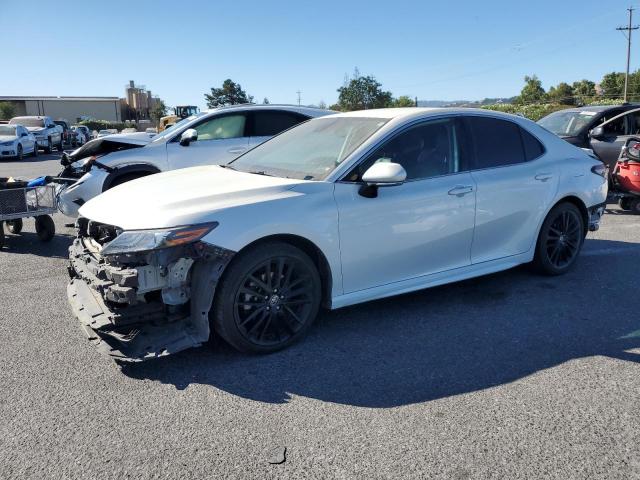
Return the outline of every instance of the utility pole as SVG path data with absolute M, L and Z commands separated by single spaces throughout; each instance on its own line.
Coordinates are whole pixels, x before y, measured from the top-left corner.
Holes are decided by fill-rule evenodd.
M 298 104 L 300 107 L 301 103 L 301 93 L 303 93 L 299 90 L 295 93 L 297 93 Z
M 627 103 L 628 91 L 628 85 L 630 66 L 631 47 L 632 35 L 632 31 L 640 28 L 639 26 L 632 26 L 632 18 L 634 9 L 635 8 L 631 7 L 627 9 L 629 13 L 629 21 L 627 27 L 618 27 L 616 30 L 624 32 L 627 31 L 626 36 L 628 41 L 627 56 L 627 62 L 625 79 L 624 94 L 624 102 Z

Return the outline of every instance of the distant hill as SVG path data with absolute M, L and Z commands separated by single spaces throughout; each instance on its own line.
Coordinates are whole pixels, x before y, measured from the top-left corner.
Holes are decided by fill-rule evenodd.
M 480 101 L 474 100 L 418 100 L 418 107 L 424 107 L 438 108 L 441 107 L 474 107 L 499 103 L 512 103 L 515 97 L 511 97 L 509 98 L 486 98 Z

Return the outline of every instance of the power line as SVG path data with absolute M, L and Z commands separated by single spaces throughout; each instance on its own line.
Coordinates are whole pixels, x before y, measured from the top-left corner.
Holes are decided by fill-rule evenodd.
M 631 45 L 632 35 L 632 31 L 637 30 L 640 28 L 639 26 L 632 26 L 632 18 L 634 9 L 635 8 L 631 7 L 626 10 L 629 12 L 629 22 L 627 27 L 619 27 L 615 30 L 621 31 L 625 31 L 627 32 L 626 36 L 628 41 L 627 56 L 626 72 L 625 76 L 624 97 L 624 102 L 627 102 L 628 84 L 630 67 Z

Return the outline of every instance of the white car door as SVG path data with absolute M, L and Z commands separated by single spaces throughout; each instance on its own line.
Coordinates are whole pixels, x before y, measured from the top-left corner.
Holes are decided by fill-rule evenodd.
M 557 191 L 559 180 L 558 159 L 551 158 L 545 151 L 543 145 L 532 135 L 514 122 L 489 117 L 469 116 L 466 120 L 472 135 L 475 155 L 471 174 L 477 186 L 476 199 L 476 218 L 471 258 L 474 264 L 503 258 L 527 252 L 535 245 L 539 225 Z
M 335 184 L 335 197 L 339 213 L 340 244 L 344 294 L 470 265 L 470 254 L 474 225 L 475 203 L 475 187 L 471 175 L 467 172 L 463 155 L 458 147 L 458 121 L 454 119 L 440 119 L 422 123 L 398 134 L 381 146 L 343 180 Z M 382 161 L 389 161 L 401 164 L 407 172 L 407 180 L 401 185 L 378 188 L 377 198 L 366 198 L 359 194 L 360 186 L 358 180 L 370 165 Z
M 264 142 L 274 136 L 308 119 L 306 116 L 292 112 L 280 110 L 260 109 L 250 113 L 250 137 L 249 141 L 250 149 Z
M 205 119 L 193 127 L 198 132 L 198 138 L 187 146 L 180 145 L 179 136 L 167 143 L 167 149 L 169 168 L 174 169 L 204 165 L 215 165 L 226 164 L 248 150 L 249 146 L 249 138 L 246 134 L 247 118 L 246 114 L 241 112 L 219 115 Z

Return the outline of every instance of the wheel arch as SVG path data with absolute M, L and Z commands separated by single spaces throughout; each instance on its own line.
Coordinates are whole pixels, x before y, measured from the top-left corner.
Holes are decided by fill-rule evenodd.
M 299 235 L 291 234 L 273 234 L 258 239 L 244 246 L 236 255 L 267 242 L 277 241 L 289 244 L 300 249 L 308 255 L 315 265 L 320 276 L 322 293 L 321 306 L 331 309 L 332 297 L 333 279 L 330 265 L 325 255 L 322 251 L 315 243 L 308 239 Z
M 103 192 L 109 189 L 117 179 L 123 176 L 137 173 L 152 174 L 159 173 L 162 171 L 154 166 L 149 164 L 133 164 L 114 168 L 114 171 L 108 175 L 103 183 L 102 190 Z
M 558 200 L 551 208 L 547 214 L 548 215 L 550 211 L 558 205 L 562 203 L 570 203 L 577 207 L 581 214 L 583 220 L 584 230 L 584 235 L 588 234 L 589 222 L 589 214 L 588 209 L 583 200 L 578 197 L 574 195 L 568 195 Z

